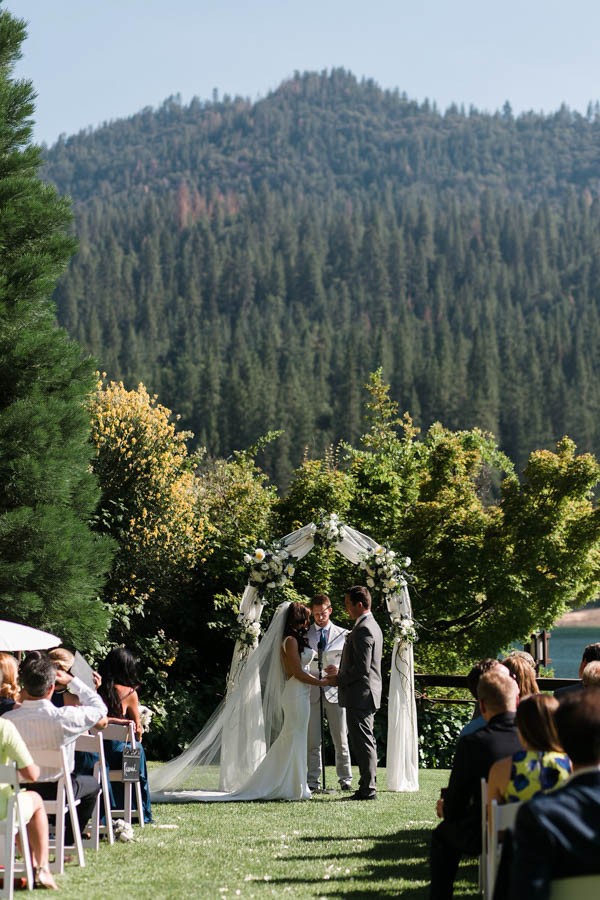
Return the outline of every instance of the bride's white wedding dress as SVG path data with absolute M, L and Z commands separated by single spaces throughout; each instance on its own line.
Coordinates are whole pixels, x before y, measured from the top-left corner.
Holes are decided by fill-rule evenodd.
M 164 793 L 162 799 L 168 802 L 225 802 L 267 800 L 299 800 L 310 799 L 311 795 L 307 782 L 307 735 L 310 712 L 310 685 L 290 676 L 285 683 L 282 696 L 283 728 L 256 769 L 238 789 L 230 792 L 214 791 L 182 790 Z M 301 656 L 302 669 L 307 672 L 316 651 L 304 647 Z M 223 740 L 228 740 L 225 733 Z

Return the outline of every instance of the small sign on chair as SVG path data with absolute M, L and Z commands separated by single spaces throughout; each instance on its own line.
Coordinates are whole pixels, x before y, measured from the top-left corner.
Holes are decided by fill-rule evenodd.
M 122 776 L 123 782 L 135 782 L 139 781 L 140 775 L 141 748 L 124 748 L 122 756 Z

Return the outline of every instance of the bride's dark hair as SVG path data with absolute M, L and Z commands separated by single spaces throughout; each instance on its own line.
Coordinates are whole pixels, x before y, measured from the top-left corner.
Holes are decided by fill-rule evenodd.
M 284 630 L 284 638 L 288 636 L 293 636 L 297 642 L 300 655 L 304 648 L 308 646 L 308 642 L 306 634 L 310 625 L 310 613 L 308 607 L 298 602 L 291 602 L 286 615 Z

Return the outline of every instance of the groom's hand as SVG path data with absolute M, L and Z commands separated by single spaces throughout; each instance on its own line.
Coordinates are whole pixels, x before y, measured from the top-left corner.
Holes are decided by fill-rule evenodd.
M 329 683 L 333 686 L 337 686 L 337 682 L 338 668 L 334 665 L 330 665 L 326 667 L 325 671 L 328 678 Z

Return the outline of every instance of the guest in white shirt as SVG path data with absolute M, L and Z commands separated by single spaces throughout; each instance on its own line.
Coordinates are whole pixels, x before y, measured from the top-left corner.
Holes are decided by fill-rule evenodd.
M 58 671 L 46 654 L 34 652 L 25 659 L 20 669 L 22 706 L 7 713 L 5 717 L 14 723 L 30 750 L 67 748 L 67 757 L 72 780 L 75 798 L 80 800 L 77 810 L 80 831 L 84 830 L 93 811 L 99 789 L 96 779 L 92 775 L 73 775 L 75 738 L 92 727 L 104 725 L 107 709 L 101 697 L 77 678 L 64 671 Z M 59 771 L 42 767 L 38 782 L 27 786 L 29 790 L 34 790 L 46 799 L 54 799 L 56 795 L 56 783 L 61 775 Z M 80 705 L 57 708 L 50 702 L 56 684 L 64 687 L 78 697 Z M 68 820 L 65 835 L 66 841 L 69 845 L 73 840 Z

